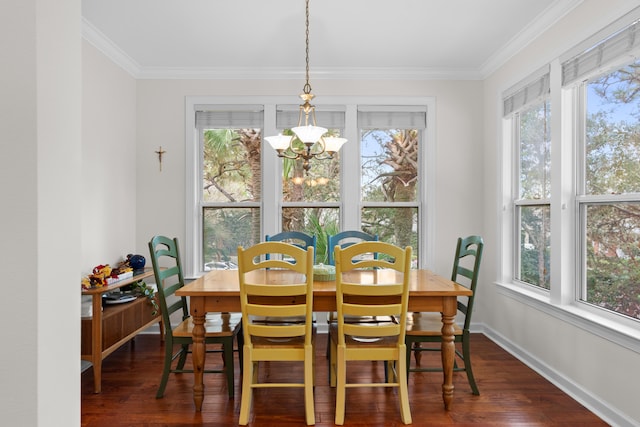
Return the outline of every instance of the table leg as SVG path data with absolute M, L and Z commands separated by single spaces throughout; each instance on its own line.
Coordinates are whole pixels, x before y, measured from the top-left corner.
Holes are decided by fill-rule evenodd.
M 441 349 L 443 372 L 443 381 L 442 390 L 444 405 L 446 410 L 450 410 L 453 399 L 453 393 L 454 389 L 453 382 L 453 371 L 455 354 L 454 331 L 454 322 L 457 309 L 457 297 L 444 297 L 442 317 L 442 338 Z
M 201 411 L 204 395 L 203 375 L 205 360 L 205 345 L 204 341 L 205 335 L 205 329 L 204 325 L 205 321 L 204 298 L 195 297 L 191 297 L 190 301 L 191 307 L 191 313 L 194 325 L 193 332 L 193 338 L 192 355 L 194 367 L 194 379 L 193 394 L 194 402 L 197 411 Z
M 94 294 L 92 298 L 92 316 L 91 325 L 92 329 L 91 344 L 91 361 L 93 369 L 94 383 L 94 393 L 101 393 L 101 378 L 102 356 L 102 294 Z

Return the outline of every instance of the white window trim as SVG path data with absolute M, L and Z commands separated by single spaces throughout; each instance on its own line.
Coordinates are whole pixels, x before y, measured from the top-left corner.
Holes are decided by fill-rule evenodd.
M 265 114 L 263 131 L 265 135 L 278 134 L 275 126 L 276 108 L 278 104 L 300 104 L 296 96 L 186 96 L 185 101 L 185 184 L 186 188 L 185 209 L 185 241 L 183 253 L 185 277 L 198 277 L 204 273 L 200 269 L 198 260 L 202 257 L 201 248 L 188 242 L 198 242 L 202 224 L 201 212 L 193 208 L 197 203 L 199 183 L 196 177 L 201 176 L 194 168 L 199 167 L 199 156 L 202 150 L 198 143 L 199 137 L 194 125 L 196 106 L 209 104 L 224 105 L 263 105 Z M 424 149 L 421 150 L 420 186 L 421 214 L 418 220 L 420 245 L 419 252 L 419 266 L 434 269 L 436 232 L 435 202 L 436 142 L 436 97 L 356 97 L 324 96 L 313 103 L 317 106 L 328 105 L 345 105 L 345 119 L 347 123 L 357 123 L 357 105 L 378 105 L 427 106 L 427 128 L 423 133 Z M 280 216 L 276 214 L 280 209 L 264 209 L 264 203 L 269 200 L 281 200 L 281 163 L 273 151 L 268 149 L 262 159 L 263 179 L 273 179 L 269 182 L 263 181 L 262 198 L 262 234 L 272 234 L 281 229 Z M 360 168 L 347 166 L 359 163 L 359 138 L 357 126 L 346 126 L 345 135 L 349 142 L 341 149 L 341 169 L 343 182 L 360 182 Z M 359 202 L 342 204 L 340 223 L 342 229 L 360 228 L 360 211 L 361 207 L 359 189 L 342 185 L 341 200 Z
M 513 117 L 502 117 L 503 105 L 501 96 L 495 109 L 502 131 L 499 165 L 501 165 L 499 210 L 500 214 L 498 223 L 500 251 L 497 261 L 498 276 L 495 284 L 498 293 L 635 352 L 640 353 L 640 322 L 577 300 L 580 270 L 577 251 L 580 247 L 579 200 L 576 196 L 577 174 L 575 158 L 580 155 L 577 129 L 582 125 L 581 115 L 574 113 L 584 108 L 579 102 L 576 87 L 562 88 L 560 58 L 550 63 L 551 113 L 551 174 L 552 178 L 551 201 L 551 290 L 547 291 L 534 286 L 515 281 L 513 256 L 516 239 L 513 196 L 514 170 L 517 154 L 513 147 Z

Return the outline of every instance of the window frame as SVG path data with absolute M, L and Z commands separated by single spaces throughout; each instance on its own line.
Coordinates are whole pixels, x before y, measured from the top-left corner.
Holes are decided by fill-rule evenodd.
M 559 57 L 552 59 L 549 63 L 550 76 L 551 128 L 551 260 L 551 289 L 547 291 L 514 280 L 515 254 L 514 246 L 518 241 L 516 227 L 514 173 L 518 159 L 515 150 L 514 128 L 515 122 L 512 115 L 502 117 L 500 124 L 502 145 L 500 151 L 500 199 L 498 271 L 496 282 L 498 293 L 628 349 L 640 353 L 640 321 L 593 305 L 580 300 L 581 292 L 585 278 L 584 263 L 585 239 L 583 206 L 594 203 L 610 201 L 611 196 L 591 196 L 587 199 L 580 187 L 584 181 L 584 138 L 586 114 L 585 98 L 580 94 L 582 81 L 630 62 L 632 59 L 613 61 L 574 82 L 563 86 L 562 78 L 563 64 L 570 58 L 605 39 L 640 18 L 640 7 Z M 616 202 L 639 201 L 640 194 L 613 197 Z M 502 105 L 495 110 L 501 115 Z
M 547 197 L 536 199 L 532 199 L 522 198 L 520 194 L 521 186 L 520 178 L 521 172 L 520 168 L 521 162 L 520 154 L 521 146 L 520 142 L 521 138 L 521 112 L 528 107 L 536 105 L 542 102 L 550 102 L 550 96 L 544 96 L 537 102 L 533 102 L 522 108 L 510 114 L 510 122 L 512 143 L 514 147 L 513 166 L 514 164 L 513 179 L 513 219 L 513 246 L 514 250 L 513 263 L 513 271 L 512 280 L 524 286 L 530 286 L 543 293 L 548 293 L 550 290 L 531 283 L 526 282 L 516 277 L 521 275 L 522 253 L 520 242 L 522 208 L 541 206 L 548 206 L 550 211 L 552 207 L 551 197 Z M 552 115 L 550 112 L 548 120 L 552 121 Z
M 436 97 L 338 97 L 326 96 L 313 103 L 317 106 L 341 105 L 345 107 L 345 123 L 344 136 L 348 141 L 340 151 L 341 168 L 340 217 L 340 229 L 360 229 L 360 215 L 362 204 L 360 197 L 360 169 L 345 165 L 359 164 L 360 159 L 357 114 L 358 105 L 403 106 L 425 106 L 427 111 L 427 128 L 422 134 L 422 141 L 420 177 L 419 240 L 420 244 L 418 265 L 422 268 L 433 268 L 435 239 L 427 237 L 435 235 L 435 193 Z M 186 277 L 198 277 L 205 273 L 199 265 L 202 254 L 202 210 L 200 205 L 199 190 L 201 171 L 200 158 L 202 149 L 200 133 L 195 127 L 195 110 L 203 105 L 262 105 L 264 109 L 263 135 L 274 135 L 278 133 L 276 126 L 276 111 L 279 104 L 299 104 L 299 100 L 293 96 L 229 96 L 225 97 L 207 96 L 186 96 L 185 103 L 185 184 L 186 189 L 185 212 L 185 238 L 183 262 Z M 276 234 L 281 228 L 282 190 L 282 161 L 269 146 L 263 151 L 262 160 L 263 182 L 261 208 L 261 234 Z M 266 204 L 275 199 L 277 203 Z M 250 207 L 244 202 L 242 207 Z M 232 206 L 225 203 L 226 208 Z

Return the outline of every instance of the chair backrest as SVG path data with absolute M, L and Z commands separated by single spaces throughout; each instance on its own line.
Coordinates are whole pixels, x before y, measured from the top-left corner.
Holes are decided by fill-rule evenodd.
M 277 241 L 286 242 L 294 245 L 300 248 L 305 249 L 313 247 L 315 253 L 316 249 L 317 239 L 316 235 L 310 235 L 306 233 L 299 231 L 286 231 L 271 235 L 265 235 L 265 241 Z M 268 260 L 271 254 L 266 254 Z
M 466 298 L 466 303 L 458 298 L 458 310 L 465 314 L 464 330 L 469 330 L 474 301 L 476 294 L 476 289 L 484 245 L 483 238 L 479 236 L 469 236 L 464 238 L 458 238 L 452 273 L 451 280 L 461 285 L 468 287 L 473 292 L 473 296 Z
M 353 244 L 343 249 L 338 246 L 335 250 L 336 272 L 336 295 L 338 322 L 338 333 L 339 345 L 345 345 L 345 334 L 357 337 L 374 337 L 397 336 L 398 344 L 404 344 L 405 339 L 412 247 L 401 248 L 387 242 L 371 241 Z M 351 316 L 393 316 L 398 319 L 398 323 L 386 322 L 375 326 L 365 323 L 348 323 L 343 320 Z M 361 255 L 369 253 L 377 253 L 383 255 L 377 259 L 362 259 Z M 363 270 L 359 276 L 350 276 L 349 272 L 355 270 Z M 359 282 L 351 277 L 359 277 Z
M 179 310 L 182 310 L 182 319 L 184 320 L 189 316 L 186 297 L 174 297 L 175 292 L 185 284 L 179 251 L 179 246 L 177 237 L 173 239 L 163 236 L 154 236 L 149 243 L 149 250 L 158 291 L 158 299 L 164 327 L 166 333 L 171 333 L 171 328 L 170 315 Z
M 345 248 L 359 242 L 366 241 L 378 241 L 378 235 L 374 235 L 358 230 L 347 230 L 327 237 L 328 265 L 335 265 L 334 256 L 334 249 L 336 245 L 340 246 L 341 248 Z M 378 256 L 375 253 L 374 258 Z
M 252 343 L 252 337 L 278 339 L 305 336 L 305 345 L 311 345 L 313 317 L 313 263 L 314 253 L 313 246 L 305 249 L 283 242 L 262 242 L 245 249 L 238 246 L 238 268 L 243 327 L 246 345 Z M 278 322 L 277 320 L 304 315 L 305 321 L 301 323 Z M 252 323 L 254 317 L 267 317 L 276 321 L 267 323 L 261 322 Z M 267 254 L 273 255 L 270 259 L 265 258 Z

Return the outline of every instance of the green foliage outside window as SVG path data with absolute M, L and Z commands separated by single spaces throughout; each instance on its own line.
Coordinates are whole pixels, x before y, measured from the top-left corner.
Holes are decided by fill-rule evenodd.
M 203 164 L 203 202 L 216 204 L 203 207 L 203 265 L 218 268 L 234 264 L 237 245 L 248 246 L 262 240 L 259 202 L 261 201 L 261 131 L 257 129 L 213 129 L 204 131 Z M 302 231 L 317 235 L 316 263 L 327 262 L 327 235 L 339 232 L 340 207 L 318 206 L 318 202 L 340 202 L 340 162 L 338 153 L 334 159 L 312 160 L 312 169 L 305 175 L 299 161 L 283 159 L 283 202 L 303 202 L 306 206 L 282 208 L 282 229 Z M 419 132 L 414 130 L 368 130 L 364 136 L 369 138 L 369 156 L 364 156 L 362 200 L 381 202 L 413 202 L 417 199 L 418 153 Z M 418 209 L 414 207 L 389 207 L 366 207 L 362 212 L 362 230 L 374 234 L 378 234 L 381 239 L 401 246 L 412 245 L 417 258 L 418 238 Z M 338 130 L 331 130 L 332 136 L 339 136 Z M 245 208 L 241 203 L 249 203 Z
M 640 320 L 640 60 L 587 83 L 587 111 L 585 161 L 585 194 L 607 198 L 603 201 L 585 203 L 586 229 L 586 291 L 580 299 L 595 305 Z M 626 200 L 617 200 L 623 196 Z
M 531 202 L 540 204 L 518 206 L 520 232 L 519 251 L 520 255 L 519 264 L 519 269 L 516 273 L 518 279 L 526 283 L 550 290 L 550 206 L 548 201 L 551 189 L 550 128 L 550 104 L 547 99 L 533 105 L 519 113 L 519 198 Z M 547 202 L 543 204 L 545 198 Z

